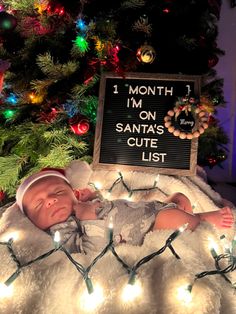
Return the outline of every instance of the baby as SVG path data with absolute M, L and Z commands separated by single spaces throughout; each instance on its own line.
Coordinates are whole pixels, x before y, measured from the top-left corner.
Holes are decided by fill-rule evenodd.
M 108 236 L 107 232 L 109 223 L 112 219 L 113 225 L 113 240 L 115 245 L 122 243 L 127 243 L 135 245 L 141 245 L 145 236 L 149 231 L 159 229 L 176 229 L 188 222 L 189 230 L 195 230 L 201 221 L 206 221 L 214 225 L 219 228 L 231 228 L 234 220 L 231 208 L 225 207 L 217 211 L 198 214 L 193 214 L 191 204 L 188 198 L 182 193 L 176 193 L 167 198 L 165 202 L 154 201 L 146 202 L 132 202 L 120 199 L 111 201 L 94 199 L 96 194 L 88 189 L 78 191 L 76 196 L 68 180 L 64 174 L 56 170 L 46 170 L 33 175 L 27 178 L 19 187 L 16 194 L 16 200 L 19 207 L 24 214 L 26 214 L 33 224 L 39 228 L 53 234 L 58 230 L 62 237 L 62 241 L 66 243 L 68 249 L 72 252 L 83 252 L 87 253 L 95 251 L 101 251 L 108 243 Z

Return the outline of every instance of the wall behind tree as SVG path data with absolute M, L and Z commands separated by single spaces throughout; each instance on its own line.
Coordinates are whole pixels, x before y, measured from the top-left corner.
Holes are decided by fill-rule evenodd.
M 225 108 L 218 108 L 217 118 L 220 120 L 220 123 L 229 137 L 229 142 L 227 146 L 228 150 L 228 159 L 222 163 L 223 169 L 216 165 L 214 168 L 206 170 L 210 179 L 220 182 L 224 181 L 227 182 L 236 182 L 236 40 L 235 42 L 236 34 L 236 7 L 232 8 L 229 0 L 224 0 L 222 3 L 221 13 L 218 28 L 218 47 L 225 51 L 225 55 L 220 57 L 217 65 L 215 68 L 219 78 L 224 78 L 224 95 L 226 103 Z

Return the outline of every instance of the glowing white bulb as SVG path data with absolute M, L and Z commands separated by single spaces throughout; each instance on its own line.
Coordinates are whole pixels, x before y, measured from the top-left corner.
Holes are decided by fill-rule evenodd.
M 209 245 L 209 249 L 212 250 L 212 249 L 216 251 L 216 252 L 219 251 L 218 245 L 217 244 L 212 238 L 208 237 Z
M 13 294 L 13 285 L 10 285 L 8 286 L 2 283 L 0 283 L 0 298 L 11 297 Z
M 219 251 L 218 245 L 216 243 L 212 238 L 208 237 L 209 244 L 209 248 L 211 253 L 213 257 L 216 257 L 217 255 L 217 251 Z
M 134 284 L 127 284 L 124 288 L 122 294 L 122 300 L 125 302 L 131 302 L 140 296 L 141 296 L 142 292 L 142 287 L 140 282 L 136 280 Z
M 133 197 L 132 199 L 132 194 L 128 193 L 130 194 L 126 194 L 121 198 L 128 200 L 128 201 L 132 201 Z
M 159 174 L 158 174 L 154 181 L 154 186 L 157 186 L 155 185 L 159 182 L 160 176 Z
M 82 293 L 80 297 L 79 302 L 81 309 L 82 309 L 89 312 L 94 310 L 102 304 L 104 300 L 104 295 L 102 287 L 100 285 L 96 284 L 94 287 L 94 291 L 92 293 L 88 293 L 87 289 Z
M 187 229 L 189 223 L 185 223 L 185 224 L 179 227 L 179 230 L 181 233 Z
M 183 286 L 182 286 L 178 288 L 177 293 L 177 299 L 182 302 L 186 304 L 187 306 L 192 300 L 192 296 L 191 292 L 192 286 L 189 285 L 185 286 L 187 285 Z
M 97 190 L 99 190 L 103 187 L 102 186 L 101 182 L 97 182 L 99 181 L 95 182 L 94 181 L 94 185 Z
M 209 249 L 213 249 L 212 248 L 216 250 L 218 249 L 218 245 L 216 243 L 212 238 L 208 237 L 209 245 Z
M 109 226 L 108 224 L 109 229 L 113 229 L 113 217 L 111 216 L 109 220 Z
M 55 242 L 59 243 L 61 239 L 60 234 L 59 230 L 58 232 L 57 230 L 54 235 L 54 242 Z
M 11 231 L 13 232 L 10 232 L 3 236 L 3 241 L 7 241 L 6 242 L 10 240 L 10 239 L 14 239 L 12 240 L 15 241 L 19 239 L 19 232 L 15 231 Z

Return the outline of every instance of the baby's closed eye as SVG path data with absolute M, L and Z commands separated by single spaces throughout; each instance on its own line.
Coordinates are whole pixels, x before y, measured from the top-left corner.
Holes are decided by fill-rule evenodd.
M 33 209 L 36 211 L 40 209 L 42 207 L 43 201 L 44 200 L 41 200 L 39 201 L 35 204 Z

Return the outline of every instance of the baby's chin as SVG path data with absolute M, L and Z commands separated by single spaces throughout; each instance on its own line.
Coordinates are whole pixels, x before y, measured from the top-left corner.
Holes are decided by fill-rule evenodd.
M 50 218 L 52 218 L 50 222 L 50 225 L 46 228 L 49 228 L 53 226 L 54 225 L 61 223 L 66 222 L 69 217 L 70 217 L 72 213 L 72 209 L 71 211 L 61 210 L 59 211 L 52 217 Z

